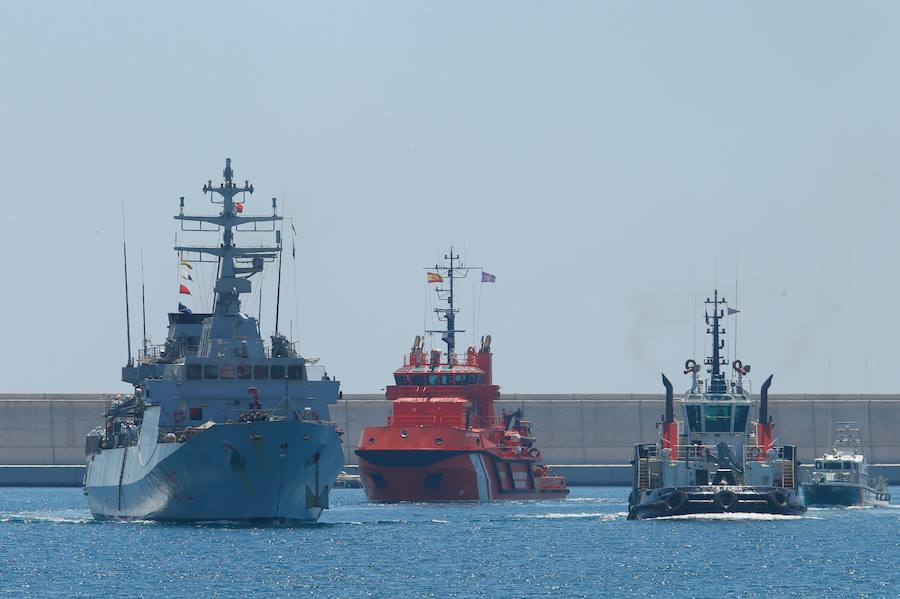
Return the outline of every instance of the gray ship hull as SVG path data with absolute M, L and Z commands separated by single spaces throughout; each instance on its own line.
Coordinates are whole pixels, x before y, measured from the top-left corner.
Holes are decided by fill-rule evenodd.
M 182 443 L 157 443 L 158 406 L 146 410 L 142 429 L 149 433 L 140 437 L 134 446 L 103 450 L 89 459 L 85 477 L 85 490 L 91 511 L 98 518 L 116 518 L 170 521 L 233 521 L 263 523 L 315 522 L 328 504 L 328 495 L 343 464 L 340 439 L 334 427 L 328 423 L 300 420 L 276 420 L 241 423 L 215 424 Z
M 798 493 L 793 489 L 770 487 L 736 486 L 667 488 L 657 489 L 643 493 L 636 499 L 634 490 L 630 499 L 628 520 L 684 515 L 734 513 L 750 513 L 780 515 L 800 515 L 806 512 L 806 507 L 801 503 Z
M 820 507 L 839 506 L 849 507 L 854 506 L 868 506 L 885 505 L 886 501 L 879 501 L 879 494 L 873 489 L 862 485 L 850 483 L 818 483 L 801 485 L 801 495 L 804 505 Z

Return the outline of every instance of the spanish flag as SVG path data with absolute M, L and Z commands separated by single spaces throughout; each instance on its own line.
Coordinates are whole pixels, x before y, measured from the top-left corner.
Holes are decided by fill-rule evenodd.
M 427 283 L 443 283 L 443 277 L 438 273 L 431 272 L 427 272 Z
M 180 264 L 188 268 L 188 269 L 192 269 L 193 268 L 191 264 L 187 261 L 185 259 L 181 258 L 180 260 Z

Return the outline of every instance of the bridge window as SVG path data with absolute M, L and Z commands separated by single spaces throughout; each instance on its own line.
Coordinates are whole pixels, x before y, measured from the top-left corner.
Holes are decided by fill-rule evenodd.
M 220 373 L 220 379 L 235 379 L 235 365 L 222 365 Z
M 397 385 L 408 385 L 410 376 L 397 374 L 396 376 L 395 374 L 395 381 Z
M 271 379 L 285 379 L 285 365 L 272 365 L 271 368 Z
M 200 380 L 202 377 L 202 366 L 199 364 L 186 364 L 186 378 L 189 380 Z
M 436 374 L 431 374 L 429 375 L 428 376 L 428 385 L 439 385 L 440 383 L 440 376 Z
M 269 378 L 269 369 L 267 365 L 255 365 L 253 371 L 254 369 L 254 378 L 260 380 L 265 380 Z
M 841 468 L 841 464 L 840 462 L 832 461 L 826 461 L 825 464 L 825 469 L 828 470 L 840 470 Z
M 292 380 L 303 380 L 303 365 L 288 365 L 287 370 L 288 378 Z
M 704 408 L 705 432 L 729 432 L 731 429 L 731 414 L 732 410 L 730 405 L 706 405 Z
M 446 385 L 454 384 L 452 382 L 452 375 L 443 374 L 441 378 L 441 384 Z
M 421 374 L 410 375 L 410 382 L 414 385 L 421 386 L 425 384 L 425 375 Z
M 237 366 L 237 379 L 250 379 L 252 374 L 250 365 L 242 364 Z
M 456 374 L 455 377 L 455 384 L 460 385 L 464 384 L 467 382 L 465 380 L 466 376 L 462 374 Z
M 744 432 L 746 429 L 746 424 L 749 412 L 749 406 L 745 405 L 735 406 L 734 425 L 733 432 Z
M 686 410 L 688 421 L 688 425 L 691 432 L 701 432 L 701 407 L 697 405 L 686 405 Z
M 204 379 L 218 379 L 219 371 L 218 365 L 208 364 L 204 366 Z

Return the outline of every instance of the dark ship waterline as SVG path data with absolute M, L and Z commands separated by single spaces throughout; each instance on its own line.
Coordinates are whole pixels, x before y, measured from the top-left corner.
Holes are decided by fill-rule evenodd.
M 251 292 L 250 277 L 262 271 L 264 264 L 277 260 L 282 248 L 275 198 L 270 216 L 246 216 L 235 196 L 254 192 L 250 184 L 235 185 L 229 159 L 224 172 L 225 181 L 217 188 L 208 183 L 202 191 L 218 195 L 219 215 L 189 216 L 182 213 L 174 217 L 182 222 L 182 230 L 222 232 L 219 246 L 176 246 L 184 265 L 183 255 L 212 256 L 218 268 L 213 312 L 206 314 L 190 313 L 186 308 L 170 314 L 166 343 L 160 348 L 147 347 L 122 369 L 122 380 L 135 386 L 133 394 L 111 404 L 103 424 L 89 434 L 86 441 L 87 467 L 83 487 L 92 513 L 98 518 L 127 518 L 172 521 L 222 520 L 261 523 L 311 522 L 317 520 L 327 503 L 343 460 L 339 432 L 329 420 L 329 405 L 338 401 L 339 383 L 330 379 L 310 380 L 307 367 L 312 361 L 297 354 L 293 343 L 276 331 L 267 347 L 260 335 L 258 320 L 241 312 L 240 295 Z M 235 232 L 275 233 L 274 247 L 240 247 L 235 244 Z
M 659 442 L 635 445 L 633 461 L 633 486 L 629 499 L 629 520 L 695 514 L 724 513 L 751 513 L 798 515 L 806 512 L 798 493 L 796 447 L 789 445 L 776 445 L 773 439 L 773 425 L 768 414 L 768 390 L 772 380 L 771 375 L 762 386 L 758 422 L 752 423 L 749 419 L 752 402 L 747 376 L 750 368 L 736 359 L 732 365 L 733 377 L 728 380 L 720 367 L 728 364 L 719 354 L 724 347 L 724 329 L 720 327 L 725 301 L 716 295 L 706 304 L 712 306 L 712 315 L 707 313 L 706 320 L 712 339 L 712 354 L 707 360 L 709 379 L 698 378 L 701 367 L 691 360 L 685 363 L 685 374 L 690 374 L 693 383 L 681 400 L 683 421 L 675 421 L 672 384 L 662 376 L 666 391 L 666 409 Z

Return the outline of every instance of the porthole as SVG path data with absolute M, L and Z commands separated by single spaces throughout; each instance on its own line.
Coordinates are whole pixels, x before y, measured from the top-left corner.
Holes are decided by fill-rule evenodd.
M 443 440 L 441 437 L 436 437 L 434 441 L 436 445 L 442 445 L 444 441 Z
M 408 431 L 405 429 L 403 429 L 400 434 L 402 438 L 407 438 L 408 436 Z
M 375 437 L 370 437 L 368 440 L 368 444 L 370 445 L 374 445 L 376 440 Z

